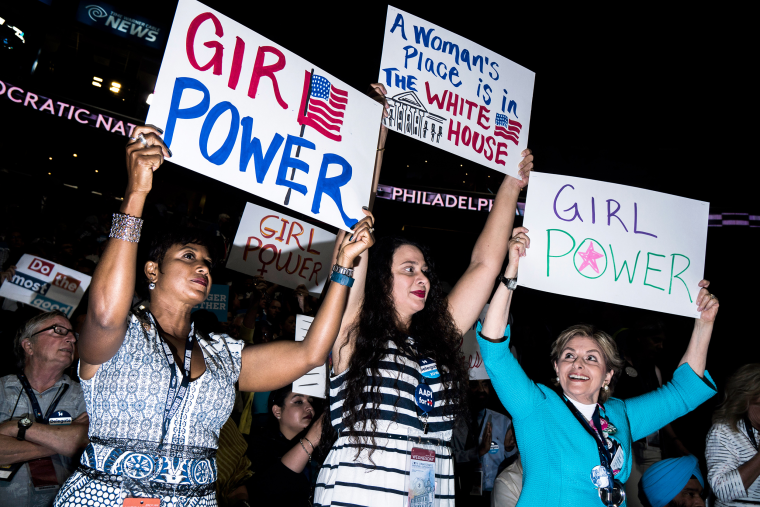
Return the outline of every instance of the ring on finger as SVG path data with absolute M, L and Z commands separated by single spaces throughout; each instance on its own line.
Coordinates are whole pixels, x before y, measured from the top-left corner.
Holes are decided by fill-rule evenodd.
M 711 300 L 716 299 L 717 299 L 715 295 L 714 294 L 710 294 L 710 298 Z
M 139 141 L 141 142 L 144 148 L 148 146 L 148 142 L 147 141 L 144 137 L 142 133 L 141 132 L 138 136 Z

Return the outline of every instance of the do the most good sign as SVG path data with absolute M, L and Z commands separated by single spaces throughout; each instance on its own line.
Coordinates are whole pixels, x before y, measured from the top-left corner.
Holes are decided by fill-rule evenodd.
M 368 204 L 382 110 L 381 105 L 293 53 L 227 17 L 194 0 L 179 0 L 147 122 L 165 129 L 164 140 L 173 152 L 172 162 L 283 205 L 347 231 L 362 216 L 361 207 Z
M 382 121 L 390 129 L 501 172 L 516 176 L 521 151 L 527 147 L 535 73 L 465 38 L 389 5 L 387 15 L 379 80 L 387 89 L 391 115 Z
M 59 310 L 70 317 L 80 302 L 91 281 L 91 277 L 82 273 L 45 259 L 24 253 L 18 262 L 16 272 L 12 278 L 4 282 L 0 288 L 0 296 L 34 306 L 44 311 Z
M 530 189 L 526 203 L 524 224 L 529 230 L 531 244 L 527 256 L 521 259 L 518 278 L 520 285 L 555 293 L 692 317 L 698 316 L 695 300 L 699 290 L 698 283 L 703 278 L 709 203 L 637 188 L 585 179 L 532 172 Z

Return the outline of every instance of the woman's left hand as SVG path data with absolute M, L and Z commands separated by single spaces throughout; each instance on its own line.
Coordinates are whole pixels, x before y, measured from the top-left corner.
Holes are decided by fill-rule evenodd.
M 523 159 L 518 166 L 519 170 L 518 173 L 522 180 L 507 175 L 505 182 L 506 183 L 513 185 L 521 190 L 528 186 L 530 174 L 534 167 L 533 161 L 534 157 L 530 149 L 524 149 L 521 155 Z
M 713 323 L 717 314 L 719 306 L 719 299 L 709 292 L 708 288 L 711 283 L 707 280 L 701 280 L 698 285 L 701 289 L 696 300 L 697 310 L 702 313 L 697 320 L 704 323 Z
M 367 94 L 371 98 L 384 106 L 383 117 L 384 118 L 390 117 L 388 111 L 390 107 L 386 99 L 387 91 L 385 87 L 382 83 L 374 83 L 370 85 L 370 88 Z M 382 128 L 386 128 L 383 124 Z

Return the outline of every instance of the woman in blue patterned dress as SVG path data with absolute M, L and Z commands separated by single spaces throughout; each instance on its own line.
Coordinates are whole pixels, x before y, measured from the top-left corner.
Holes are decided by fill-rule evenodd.
M 137 251 L 143 207 L 152 185 L 153 173 L 170 153 L 160 137 L 163 131 L 150 127 L 136 127 L 127 149 L 128 183 L 120 214 L 115 214 L 110 239 L 90 285 L 89 310 L 79 340 L 80 365 L 79 372 L 90 418 L 90 441 L 77 472 L 61 487 L 55 506 L 106 505 L 216 506 L 214 487 L 217 472 L 214 458 L 220 430 L 233 408 L 236 381 L 242 391 L 266 392 L 284 386 L 324 362 L 338 333 L 348 294 L 348 286 L 333 282 L 304 342 L 278 341 L 261 345 L 243 347 L 244 343 L 226 335 L 198 333 L 191 324 L 190 310 L 207 298 L 211 285 L 211 250 L 202 235 L 189 232 L 170 232 L 153 246 L 143 270 L 149 284 L 150 310 L 138 315 L 130 311 L 136 276 Z M 353 237 L 343 240 L 337 262 L 342 266 L 352 266 L 354 258 L 370 247 L 373 241 L 368 218 L 355 225 Z
M 356 282 L 350 292 L 349 301 L 339 336 L 333 348 L 333 376 L 330 382 L 330 424 L 325 424 L 322 445 L 331 449 L 317 479 L 314 505 L 392 506 L 408 505 L 410 492 L 414 498 L 412 505 L 452 506 L 454 502 L 454 476 L 450 442 L 454 420 L 467 411 L 464 400 L 468 386 L 468 370 L 459 350 L 463 334 L 472 327 L 486 303 L 505 257 L 519 193 L 527 184 L 534 160 L 529 150 L 525 150 L 520 165 L 521 180 L 508 176 L 503 180 L 484 228 L 474 247 L 469 267 L 448 295 L 444 293 L 426 248 L 413 242 L 397 238 L 384 238 L 373 247 L 371 256 L 364 255 L 355 268 Z M 433 485 L 426 474 L 409 476 L 414 446 L 435 452 Z M 419 470 L 431 470 L 420 460 Z

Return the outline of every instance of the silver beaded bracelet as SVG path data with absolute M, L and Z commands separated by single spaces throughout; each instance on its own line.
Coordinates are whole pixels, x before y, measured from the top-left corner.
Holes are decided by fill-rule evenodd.
M 120 213 L 114 213 L 113 216 L 112 225 L 109 236 L 115 238 L 130 242 L 136 243 L 139 242 L 141 231 L 143 224 L 143 219 Z

